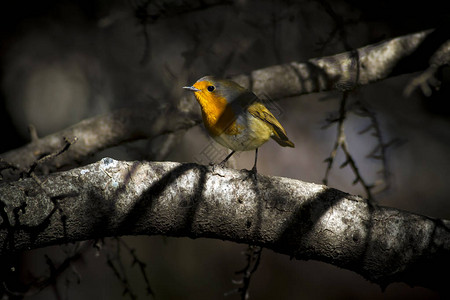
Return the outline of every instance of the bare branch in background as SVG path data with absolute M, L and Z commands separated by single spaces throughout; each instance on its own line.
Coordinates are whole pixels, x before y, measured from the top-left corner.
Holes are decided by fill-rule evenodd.
M 324 186 L 286 178 L 258 175 L 256 182 L 249 179 L 246 172 L 223 168 L 211 168 L 199 165 L 164 162 L 143 163 L 139 162 L 122 162 L 107 158 L 85 167 L 40 177 L 46 188 L 46 193 L 32 179 L 0 184 L 1 205 L 0 250 L 1 254 L 50 245 L 109 236 L 132 235 L 158 235 L 214 238 L 261 246 L 298 259 L 315 259 L 357 272 L 369 280 L 384 286 L 392 282 L 400 281 L 436 289 L 447 288 L 447 277 L 442 275 L 450 266 L 450 222 L 422 216 L 391 208 L 374 205 L 358 197 Z M 56 201 L 59 208 L 55 212 Z
M 357 22 L 353 21 L 345 20 L 340 14 L 336 13 L 332 6 L 329 2 L 322 0 L 316 0 L 316 2 L 320 4 L 324 9 L 324 10 L 334 22 L 335 26 L 330 34 L 326 40 L 320 43 L 320 49 L 321 53 L 327 45 L 337 36 L 339 37 L 339 42 L 343 44 L 345 50 L 349 51 L 354 48 L 350 46 L 348 39 L 347 31 L 345 26 Z
M 121 256 L 121 247 L 119 239 L 113 239 L 115 242 L 115 251 L 110 251 L 107 255 L 107 263 L 108 267 L 112 270 L 116 278 L 121 284 L 123 289 L 122 296 L 128 295 L 130 299 L 134 300 L 138 298 L 133 289 L 131 285 L 130 279 L 128 277 L 125 266 L 123 264 Z
M 419 88 L 425 96 L 429 97 L 432 93 L 432 89 L 438 90 L 441 83 L 435 76 L 438 70 L 445 65 L 448 65 L 450 62 L 450 39 L 442 44 L 436 52 L 431 56 L 429 66 L 420 74 L 410 81 L 410 83 L 405 87 L 404 91 L 404 95 L 408 97 L 417 89 Z
M 65 139 L 72 140 L 77 138 L 77 142 L 70 146 L 70 150 L 57 156 L 52 156 L 51 160 L 45 162 L 45 166 L 52 170 L 83 161 L 101 150 L 127 142 L 139 139 L 150 138 L 188 128 L 200 123 L 199 117 L 189 111 L 184 111 L 176 109 L 169 109 L 165 111 L 134 109 L 124 109 L 85 120 L 66 129 L 31 142 L 23 147 L 1 154 L 2 161 L 21 170 L 27 169 L 38 162 L 41 158 L 64 148 Z
M 420 56 L 427 57 L 427 61 L 423 68 L 426 70 L 420 69 L 421 72 L 418 76 L 411 80 L 404 90 L 404 95 L 407 97 L 411 95 L 414 90 L 420 88 L 423 94 L 428 97 L 432 94 L 432 89 L 439 89 L 440 85 L 440 81 L 435 76 L 436 72 L 445 65 L 449 65 L 450 61 L 450 38 L 448 35 L 450 28 L 450 22 L 446 21 L 447 22 L 435 30 L 429 38 L 430 42 L 428 43 L 433 45 L 430 50 L 425 47 L 418 48 L 418 53 L 412 56 L 412 59 L 416 59 Z M 409 60 L 412 64 L 413 61 Z
M 351 84 L 353 86 L 360 86 L 376 82 L 390 77 L 422 70 L 424 65 L 426 66 L 429 58 L 426 54 L 432 55 L 441 44 L 437 45 L 431 37 L 433 33 L 432 29 L 407 35 L 332 56 L 311 59 L 304 63 L 294 62 L 287 64 L 273 66 L 253 71 L 248 74 L 232 77 L 244 86 L 249 87 L 257 94 L 265 93 L 276 99 L 329 90 L 340 89 L 339 85 Z M 354 83 L 355 73 L 359 73 L 358 81 Z M 358 65 L 353 62 L 356 58 L 360 59 Z M 415 56 L 417 51 L 423 54 L 419 57 Z M 446 37 L 440 37 L 443 43 Z M 412 62 L 410 56 L 415 57 Z M 449 49 L 444 49 L 447 54 Z
M 326 170 L 323 182 L 326 186 L 328 183 L 328 177 L 331 170 L 338 150 L 341 149 L 345 156 L 345 160 L 343 164 L 341 164 L 340 169 L 348 165 L 350 166 L 355 176 L 353 183 L 354 184 L 360 183 L 366 192 L 366 196 L 368 200 L 374 200 L 372 195 L 371 190 L 373 186 L 369 184 L 364 180 L 360 171 L 353 157 L 350 153 L 346 139 L 344 128 L 344 121 L 346 120 L 347 110 L 347 99 L 348 95 L 347 91 L 342 93 L 342 98 L 340 102 L 339 117 L 333 120 L 329 120 L 327 126 L 337 122 L 337 131 L 336 140 L 330 155 L 325 161 L 328 164 Z
M 138 1 L 129 1 L 133 8 L 135 17 L 139 22 L 139 24 L 142 28 L 142 33 L 144 40 L 144 48 L 142 57 L 140 61 L 140 65 L 146 65 L 149 59 L 151 53 L 150 44 L 150 38 L 148 30 L 148 24 L 152 21 L 151 17 L 147 13 L 148 8 L 151 3 L 151 0 L 146 0 L 141 3 Z
M 150 282 L 147 275 L 146 270 L 147 265 L 136 255 L 136 249 L 133 248 L 128 245 L 124 240 L 120 238 L 116 238 L 116 239 L 118 243 L 118 247 L 122 246 L 127 250 L 129 254 L 132 258 L 132 266 L 138 265 L 141 274 L 146 286 L 146 291 L 147 295 L 153 295 L 154 297 L 154 293 L 150 285 Z
M 235 294 L 239 294 L 241 299 L 242 300 L 249 299 L 249 288 L 252 276 L 257 270 L 260 262 L 263 248 L 259 247 L 260 246 L 249 245 L 246 250 L 243 254 L 245 255 L 247 263 L 243 269 L 236 272 L 235 271 L 236 275 L 241 275 L 243 279 L 237 280 L 233 280 L 233 283 L 239 286 L 239 287 L 230 291 L 224 294 L 228 296 Z
M 33 280 L 22 287 L 22 291 L 16 291 L 11 289 L 8 285 L 8 281 L 1 282 L 7 295 L 21 298 L 33 296 L 38 294 L 47 287 L 52 286 L 59 299 L 60 298 L 59 292 L 56 287 L 56 283 L 59 277 L 70 268 L 71 268 L 74 262 L 81 260 L 86 252 L 92 248 L 92 244 L 87 242 L 83 242 L 81 243 L 76 243 L 68 253 L 61 263 L 55 263 L 49 256 L 45 255 L 46 263 L 48 267 L 49 275 L 44 275 L 36 277 Z
M 206 2 L 202 1 L 157 1 L 143 0 L 145 1 L 136 0 L 130 0 L 129 3 L 134 12 L 134 16 L 137 20 L 142 28 L 142 34 L 144 41 L 143 54 L 140 61 L 140 65 L 146 65 L 150 58 L 150 50 L 151 52 L 150 43 L 149 26 L 153 24 L 158 20 L 162 18 L 175 17 L 200 10 L 204 10 L 215 6 L 226 5 L 231 5 L 234 3 L 229 0 L 215 0 Z
M 365 191 L 365 196 L 373 202 L 374 198 L 373 188 L 377 187 L 384 183 L 383 189 L 387 189 L 390 185 L 389 180 L 389 169 L 386 154 L 387 147 L 383 141 L 383 136 L 377 118 L 359 98 L 353 106 L 358 108 L 358 110 L 353 109 L 359 116 L 368 117 L 370 121 L 370 125 L 363 131 L 360 134 L 367 132 L 373 129 L 374 133 L 372 134 L 377 140 L 377 145 L 373 151 L 367 157 L 381 159 L 382 166 L 381 171 L 377 173 L 382 175 L 382 179 L 370 184 L 364 180 L 355 160 L 350 153 L 344 129 L 344 123 L 346 120 L 349 109 L 347 102 L 349 92 L 354 90 L 358 84 L 360 75 L 360 59 L 358 51 L 352 51 L 354 57 L 353 62 L 354 66 L 350 68 L 356 70 L 353 75 L 353 78 L 349 78 L 343 81 L 338 81 L 336 86 L 342 90 L 342 96 L 340 102 L 339 117 L 328 121 L 327 127 L 334 123 L 337 123 L 337 130 L 336 141 L 329 157 L 324 161 L 328 163 L 323 181 L 327 185 L 329 175 L 338 150 L 341 148 L 345 156 L 345 162 L 339 167 L 342 168 L 349 165 L 355 176 L 353 184 L 360 183 Z M 346 23 L 340 15 L 336 13 L 330 4 L 325 1 L 317 0 L 324 7 L 326 12 L 335 22 L 335 28 L 331 35 L 339 34 L 340 38 L 339 40 L 347 51 L 352 49 L 349 43 L 345 27 Z M 323 48 L 328 44 L 324 43 Z
M 381 168 L 377 172 L 381 177 L 372 184 L 371 190 L 374 190 L 373 194 L 377 194 L 389 189 L 391 185 L 391 174 L 387 154 L 388 150 L 396 146 L 399 146 L 405 142 L 399 138 L 393 138 L 387 141 L 385 135 L 382 131 L 381 126 L 376 113 L 369 108 L 367 104 L 359 100 L 355 104 L 351 109 L 357 116 L 368 118 L 370 122 L 368 126 L 357 133 L 362 134 L 370 133 L 376 140 L 376 146 L 365 156 L 368 158 L 378 160 L 381 162 Z

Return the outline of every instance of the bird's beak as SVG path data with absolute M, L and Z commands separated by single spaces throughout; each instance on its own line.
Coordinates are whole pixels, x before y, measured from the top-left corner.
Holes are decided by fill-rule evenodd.
M 197 92 L 201 90 L 199 89 L 198 89 L 192 86 L 186 86 L 182 88 L 195 92 Z

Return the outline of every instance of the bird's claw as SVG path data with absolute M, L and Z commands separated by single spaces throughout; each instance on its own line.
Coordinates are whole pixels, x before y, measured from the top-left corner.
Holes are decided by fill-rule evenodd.
M 253 167 L 251 170 L 243 169 L 243 171 L 247 172 L 247 177 L 253 180 L 254 181 L 258 180 L 257 179 L 257 171 L 256 167 Z

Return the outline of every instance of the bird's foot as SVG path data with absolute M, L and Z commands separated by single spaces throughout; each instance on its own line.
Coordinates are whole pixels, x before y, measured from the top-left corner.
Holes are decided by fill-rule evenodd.
M 247 172 L 247 177 L 254 181 L 258 180 L 257 179 L 257 170 L 255 166 L 250 170 L 244 169 L 242 170 L 246 172 Z
M 209 163 L 209 166 L 214 169 L 215 167 L 224 168 L 226 166 L 226 162 L 223 162 L 223 161 L 219 163 Z
M 219 163 L 209 163 L 209 165 L 211 169 L 212 173 L 217 174 L 219 174 L 216 172 L 218 172 L 225 167 L 226 163 L 227 162 L 223 162 Z

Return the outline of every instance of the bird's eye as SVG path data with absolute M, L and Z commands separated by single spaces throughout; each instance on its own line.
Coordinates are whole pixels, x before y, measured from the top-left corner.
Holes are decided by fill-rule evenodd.
M 207 89 L 209 92 L 213 92 L 215 89 L 215 87 L 211 85 L 212 86 L 208 86 Z

